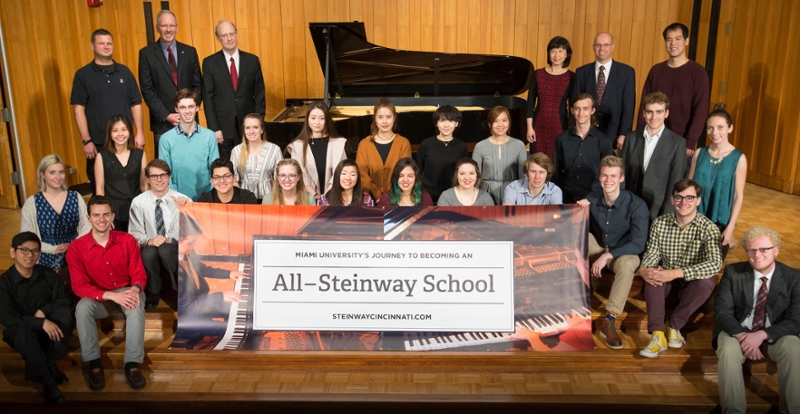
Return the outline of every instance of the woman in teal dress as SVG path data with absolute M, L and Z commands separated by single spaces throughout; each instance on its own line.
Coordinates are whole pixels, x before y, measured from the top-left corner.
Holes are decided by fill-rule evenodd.
M 720 227 L 721 235 L 721 253 L 724 260 L 729 248 L 735 247 L 736 241 L 733 236 L 734 227 L 742 208 L 747 169 L 747 158 L 729 142 L 729 136 L 733 129 L 732 118 L 726 110 L 724 103 L 718 103 L 709 115 L 706 122 L 707 126 L 707 135 L 711 142 L 709 146 L 701 148 L 694 154 L 690 169 L 689 177 L 698 183 L 702 187 L 700 204 L 698 210 Z

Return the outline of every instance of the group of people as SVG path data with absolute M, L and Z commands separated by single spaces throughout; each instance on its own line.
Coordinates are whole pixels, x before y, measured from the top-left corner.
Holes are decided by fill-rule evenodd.
M 589 259 L 591 276 L 599 279 L 607 269 L 615 277 L 597 332 L 612 350 L 624 347 L 619 322 L 636 272 L 644 279 L 650 341 L 639 353 L 650 358 L 685 343 L 681 330 L 716 289 L 714 343 L 720 357 L 720 395 L 725 409 L 739 410 L 745 402 L 739 366 L 745 358 L 760 359 L 765 351 L 780 363 L 781 401 L 797 408 L 800 385 L 789 372 L 800 368 L 800 284 L 797 272 L 775 261 L 781 244 L 777 232 L 756 226 L 743 237 L 749 263 L 728 266 L 718 287 L 715 278 L 728 249 L 737 243 L 732 234 L 742 206 L 747 158 L 729 142 L 734 121 L 721 104 L 708 115 L 708 79 L 702 66 L 686 58 L 689 30 L 678 22 L 663 31 L 669 61 L 653 66 L 642 91 L 639 130 L 633 131 L 635 76 L 633 68 L 612 60 L 613 35 L 603 32 L 594 39 L 596 62 L 568 71 L 572 50 L 565 38 L 556 36 L 548 45 L 548 67 L 535 71 L 529 92 L 527 140 L 534 146 L 530 156 L 522 140 L 508 136 L 512 118 L 502 105 L 490 109 L 486 120 L 492 135 L 476 144 L 470 158 L 467 144 L 455 137 L 463 116 L 454 106 L 440 106 L 431 117 L 439 133 L 422 141 L 413 159 L 410 141 L 397 133 L 397 110 L 391 102 L 381 98 L 374 107 L 371 134 L 360 141 L 353 161 L 323 101 L 311 103 L 301 133 L 284 151 L 267 140 L 264 124 L 264 85 L 258 57 L 238 50 L 235 25 L 222 20 L 214 30 L 223 50 L 204 59 L 202 77 L 195 48 L 176 41 L 177 19 L 166 9 L 156 17 L 160 39 L 140 51 L 139 79 L 156 141 L 156 158 L 148 162 L 143 150 L 141 95 L 131 71 L 112 60 L 113 36 L 102 28 L 92 33 L 93 62 L 77 71 L 71 98 L 95 195 L 86 206 L 80 194 L 67 190 L 63 162 L 56 154 L 43 158 L 37 172 L 39 191 L 25 202 L 20 233 L 12 241 L 11 255 L 16 262 L 0 279 L 0 321 L 6 328 L 3 338 L 26 357 L 26 378 L 42 382 L 48 403 L 64 402 L 57 386 L 67 381 L 54 362 L 65 354 L 72 327 L 69 289 L 78 297 L 75 318 L 84 361 L 89 363 L 88 387 L 98 391 L 105 383 L 95 323 L 115 304 L 127 314 L 125 372 L 132 389 L 146 386 L 138 365 L 143 360 L 144 310 L 158 306 L 164 274 L 178 291 L 178 263 L 188 269 L 204 266 L 189 254 L 195 234 L 182 234 L 180 206 L 188 202 L 340 206 L 478 206 L 576 203 L 590 211 Z M 678 291 L 679 303 L 666 323 L 666 297 Z M 711 145 L 694 150 L 704 124 Z M 196 123 L 202 102 L 209 128 Z M 191 306 L 192 294 L 178 297 L 178 307 Z M 202 274 L 185 289 L 202 291 Z M 240 272 L 224 272 L 223 278 L 240 278 Z M 222 300 L 236 301 L 233 292 Z

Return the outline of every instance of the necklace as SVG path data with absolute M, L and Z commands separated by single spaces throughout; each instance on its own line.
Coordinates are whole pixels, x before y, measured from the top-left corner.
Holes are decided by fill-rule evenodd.
M 437 139 L 441 142 L 447 147 L 453 140 L 453 138 L 452 136 L 449 140 L 445 140 L 443 139 L 439 136 L 437 136 Z
M 380 141 L 380 143 L 387 143 L 391 142 L 394 138 L 396 134 L 393 133 L 390 138 L 383 138 L 376 134 L 374 137 L 375 142 L 376 141 Z
M 308 141 L 310 141 L 310 145 L 314 145 L 316 140 L 320 139 L 324 139 L 326 137 L 313 137 Z
M 716 158 L 712 157 L 709 153 L 709 162 L 714 165 L 718 165 L 719 164 L 723 161 L 724 157 Z

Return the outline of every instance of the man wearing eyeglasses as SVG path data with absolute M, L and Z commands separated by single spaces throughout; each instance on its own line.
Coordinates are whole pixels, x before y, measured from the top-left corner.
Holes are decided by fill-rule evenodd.
M 715 275 L 721 267 L 720 234 L 718 227 L 710 220 L 696 211 L 700 201 L 701 186 L 691 179 L 681 179 L 673 187 L 671 201 L 675 208 L 674 212 L 660 216 L 652 223 L 646 249 L 639 271 L 645 282 L 645 296 L 648 320 L 648 331 L 653 335 L 649 344 L 639 352 L 641 356 L 653 358 L 668 348 L 680 348 L 686 343 L 680 332 L 695 311 L 701 307 L 711 295 L 716 285 Z M 679 301 L 666 328 L 665 317 L 665 302 L 670 293 L 679 292 Z
M 145 306 L 145 310 L 157 307 L 161 297 L 163 285 L 162 276 L 163 270 L 168 274 L 173 289 L 177 291 L 177 276 L 178 254 L 177 242 L 179 234 L 178 218 L 179 214 L 178 204 L 189 200 L 186 196 L 169 188 L 171 170 L 168 164 L 160 159 L 154 159 L 145 166 L 145 173 L 150 189 L 134 198 L 131 205 L 129 217 L 129 232 L 137 241 L 140 247 L 142 260 L 148 279 Z
M 256 55 L 239 50 L 237 28 L 231 21 L 221 20 L 215 28 L 215 36 L 223 49 L 205 58 L 202 62 L 204 110 L 209 128 L 214 131 L 220 154 L 222 158 L 228 159 L 234 146 L 242 140 L 242 123 L 245 115 L 255 112 L 264 117 L 266 108 L 265 93 L 265 85 L 259 58 Z
M 251 191 L 234 186 L 233 163 L 227 159 L 218 158 L 210 165 L 211 175 L 210 182 L 214 188 L 210 191 L 205 192 L 200 195 L 197 201 L 200 202 L 230 204 L 260 204 L 254 195 Z
M 180 115 L 174 110 L 173 99 L 178 90 L 186 88 L 192 89 L 196 94 L 201 95 L 201 77 L 199 61 L 196 49 L 189 45 L 177 41 L 176 37 L 178 30 L 177 18 L 173 12 L 163 9 L 157 14 L 156 23 L 156 29 L 160 36 L 157 41 L 142 48 L 139 52 L 139 64 L 138 71 L 142 94 L 150 113 L 150 128 L 154 135 L 155 153 L 155 158 L 159 158 L 159 147 L 161 135 L 178 125 Z
M 175 108 L 181 117 L 177 126 L 162 135 L 160 145 L 160 157 L 170 166 L 171 172 L 169 187 L 185 195 L 195 202 L 200 194 L 211 189 L 209 168 L 212 162 L 220 156 L 214 133 L 196 123 L 195 116 L 199 110 L 200 100 L 194 91 L 187 89 L 181 89 L 176 95 L 174 101 Z
M 0 322 L 4 327 L 3 338 L 9 345 L 20 353 L 25 361 L 25 379 L 43 383 L 45 401 L 49 404 L 62 404 L 65 400 L 57 385 L 68 382 L 66 375 L 57 368 L 56 361 L 66 355 L 73 327 L 73 320 L 70 300 L 58 275 L 50 268 L 37 264 L 41 250 L 41 242 L 38 236 L 31 232 L 23 232 L 13 236 L 10 254 L 15 263 L 7 271 L 0 276 Z
M 779 389 L 780 413 L 795 413 L 800 411 L 800 324 L 800 272 L 777 261 L 781 243 L 780 235 L 775 230 L 758 226 L 750 229 L 742 238 L 748 261 L 726 266 L 715 295 L 715 325 L 712 342 L 719 359 L 718 370 L 718 381 L 720 401 L 724 413 L 745 413 L 747 409 L 742 367 L 746 359 L 757 361 L 767 356 L 777 362 Z
M 615 141 L 615 148 L 621 148 L 626 135 L 631 131 L 635 110 L 635 99 L 636 91 L 635 70 L 630 66 L 612 59 L 612 55 L 615 47 L 613 36 L 607 32 L 597 33 L 592 46 L 596 57 L 596 61 L 580 67 L 576 70 L 569 95 L 570 99 L 581 93 L 588 93 L 595 97 L 598 105 L 597 118 L 599 124 L 598 129 Z

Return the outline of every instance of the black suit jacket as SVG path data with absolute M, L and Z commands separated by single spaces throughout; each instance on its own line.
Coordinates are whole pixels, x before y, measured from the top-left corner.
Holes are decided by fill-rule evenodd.
M 165 121 L 165 117 L 175 112 L 174 98 L 178 90 L 186 88 L 192 89 L 202 100 L 202 81 L 198 56 L 195 48 L 179 42 L 175 42 L 175 53 L 178 69 L 178 86 L 175 85 L 167 59 L 162 50 L 160 40 L 141 48 L 139 55 L 139 80 L 143 97 L 150 111 L 150 121 L 151 131 L 157 134 L 162 134 L 174 126 Z
M 650 221 L 661 215 L 675 211 L 671 201 L 672 190 L 675 183 L 684 177 L 686 167 L 685 146 L 685 140 L 665 127 L 653 153 L 646 171 L 644 169 L 644 154 L 645 146 L 644 129 L 629 133 L 626 138 L 620 156 L 624 159 L 625 169 L 625 189 L 629 190 L 644 200 L 650 211 Z
M 259 113 L 263 118 L 266 109 L 264 80 L 258 56 L 239 50 L 238 87 L 234 92 L 228 64 L 222 51 L 213 54 L 204 59 L 202 66 L 204 75 L 203 80 L 203 99 L 205 113 L 209 129 L 213 131 L 222 131 L 225 140 L 236 142 L 241 141 L 240 124 L 236 117 L 241 120 L 249 113 Z
M 598 129 L 615 140 L 620 135 L 627 135 L 632 129 L 635 107 L 636 85 L 634 68 L 614 60 L 610 69 L 602 102 L 596 114 L 599 124 Z M 595 61 L 578 68 L 572 82 L 570 95 L 570 99 L 580 93 L 588 93 L 597 98 L 595 72 Z
M 179 287 L 178 306 L 182 312 L 186 312 L 187 318 L 195 318 L 208 319 L 218 317 L 227 317 L 230 306 L 223 301 L 223 297 L 221 291 L 209 295 L 209 286 L 204 278 L 226 279 L 230 277 L 230 271 L 208 266 L 202 263 L 197 255 L 193 252 L 188 255 L 191 262 L 188 271 L 196 270 L 200 287 L 195 284 L 193 275 L 187 273 L 183 266 L 179 261 L 178 270 L 178 281 Z
M 716 290 L 714 302 L 715 314 L 715 324 L 712 341 L 712 345 L 716 350 L 718 334 L 723 331 L 732 336 L 747 331 L 741 324 L 754 309 L 755 303 L 754 291 L 756 282 L 753 269 L 747 261 L 726 266 L 724 273 Z M 783 336 L 800 334 L 800 272 L 781 263 L 776 261 L 767 299 L 767 315 L 771 323 L 770 327 L 763 329 L 774 342 Z

